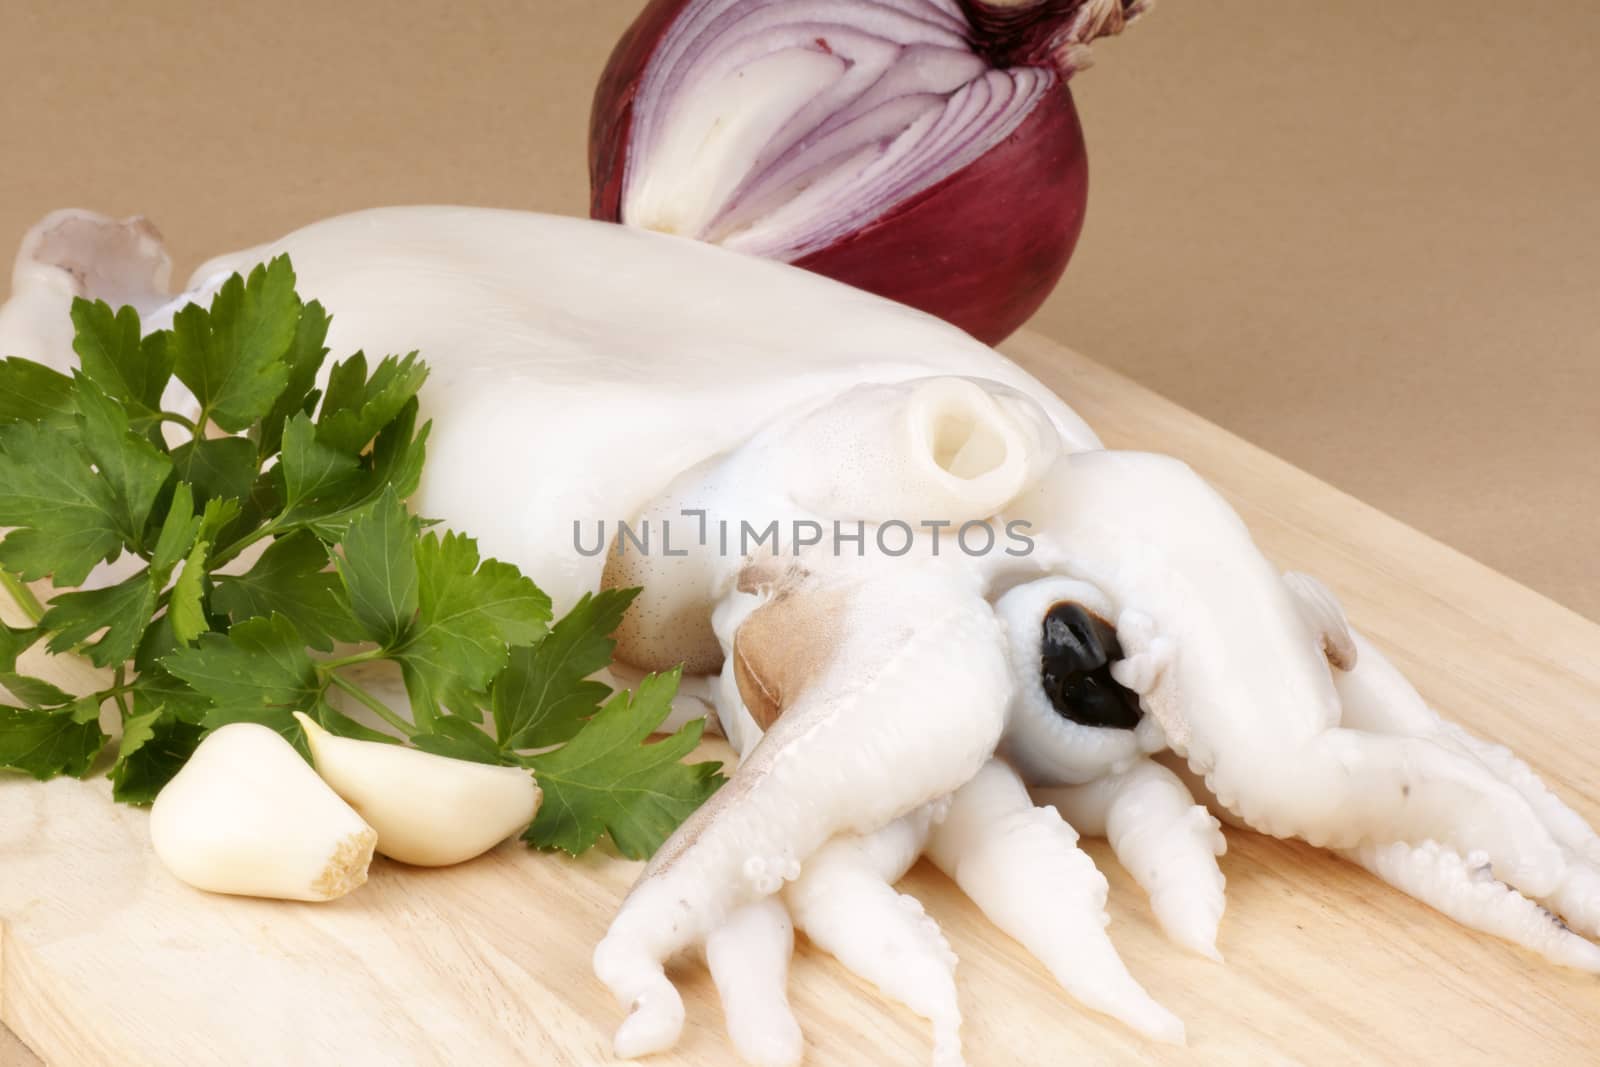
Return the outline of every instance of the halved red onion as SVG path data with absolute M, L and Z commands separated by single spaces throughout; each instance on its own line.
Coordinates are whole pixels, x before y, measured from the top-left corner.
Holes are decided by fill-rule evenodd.
M 1117 31 L 1148 6 L 1148 0 L 652 0 L 615 49 L 596 92 L 589 136 L 593 217 L 692 237 L 800 266 L 931 312 L 993 344 L 1013 331 L 1036 310 L 1062 274 L 1081 230 L 1087 194 L 1087 169 L 1081 130 L 1065 80 L 1087 64 L 1087 42 Z

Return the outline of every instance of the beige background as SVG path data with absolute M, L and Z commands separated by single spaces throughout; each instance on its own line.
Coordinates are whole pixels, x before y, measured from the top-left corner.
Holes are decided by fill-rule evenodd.
M 1071 271 L 1035 326 L 1563 602 L 1599 619 L 1600 439 L 1600 4 L 1507 5 L 1485 1 L 1170 0 L 1124 38 L 1099 46 L 1100 65 L 1075 83 L 1095 173 L 1088 227 Z M 581 213 L 585 205 L 584 132 L 591 80 L 640 0 L 471 0 L 433 5 L 355 0 L 261 4 L 5 0 L 0 3 L 0 248 L 49 209 L 70 204 L 151 216 L 165 231 L 184 271 L 209 254 L 270 237 L 321 215 L 380 203 L 454 201 Z M 0 1065 L 24 1056 L 0 1030 Z
M 1094 180 L 1087 229 L 1067 279 L 1034 325 L 1336 484 L 1581 611 L 1599 619 L 1600 275 L 1600 4 L 1523 5 L 1515 11 L 1488 1 L 1168 0 L 1124 36 L 1098 46 L 1099 65 L 1074 83 L 1090 144 Z M 66 203 L 151 216 L 168 236 L 183 272 L 207 255 L 270 237 L 325 214 L 386 202 L 455 201 L 581 213 L 586 205 L 584 142 L 589 91 L 600 64 L 642 0 L 465 0 L 447 5 L 349 0 L 260 4 L 3 0 L 0 21 L 4 162 L 0 169 L 0 249 L 46 211 Z

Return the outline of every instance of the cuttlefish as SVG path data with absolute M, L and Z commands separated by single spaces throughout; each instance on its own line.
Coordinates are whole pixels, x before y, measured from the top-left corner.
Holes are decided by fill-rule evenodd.
M 152 328 L 238 270 L 288 252 L 303 292 L 330 310 L 334 351 L 421 351 L 433 371 L 422 404 L 435 429 L 415 509 L 475 534 L 486 552 L 522 567 L 564 608 L 598 586 L 643 586 L 617 634 L 616 677 L 685 664 L 684 713 L 711 712 L 741 757 L 733 776 L 653 857 L 596 947 L 594 970 L 626 1011 L 614 1048 L 626 1058 L 671 1048 L 684 1024 L 684 1005 L 663 965 L 683 950 L 702 949 L 725 1004 L 733 1044 L 753 1064 L 797 1063 L 804 1041 L 784 992 L 794 929 L 931 1023 L 937 1063 L 961 1062 L 954 956 L 932 919 L 894 885 L 921 855 L 946 872 L 998 928 L 1031 951 L 1075 999 L 1161 1041 L 1183 1041 L 1184 1026 L 1129 975 L 1105 931 L 1107 883 L 1077 840 L 1105 834 L 1175 943 L 1213 958 L 1224 905 L 1219 819 L 1334 850 L 1451 917 L 1573 967 L 1599 973 L 1600 844 L 1590 827 L 1513 754 L 1438 716 L 1315 578 L 1277 569 L 1220 495 L 1178 458 L 1108 449 L 1062 399 L 996 352 L 935 319 L 798 270 L 682 239 L 572 219 L 478 208 L 385 208 L 331 219 L 203 265 L 180 294 L 167 291 L 167 256 L 149 224 L 67 211 L 48 217 L 26 238 L 0 328 L 6 353 L 70 364 L 69 302 L 78 295 L 137 305 Z

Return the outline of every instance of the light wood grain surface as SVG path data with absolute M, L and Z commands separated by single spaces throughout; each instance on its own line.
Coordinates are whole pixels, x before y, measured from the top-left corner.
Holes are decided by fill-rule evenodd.
M 33 1067 L 41 1062 L 7 1027 L 0 1026 L 0 1067 Z
M 513 843 L 458 869 L 422 872 L 379 860 L 369 885 L 339 903 L 315 906 L 208 897 L 175 884 L 150 855 L 145 813 L 111 805 L 104 782 L 38 784 L 10 777 L 0 781 L 0 1017 L 54 1065 L 467 1065 L 603 1064 L 618 1011 L 591 976 L 587 958 L 637 867 L 598 853 L 577 861 L 530 853 Z M 1188 1050 L 1156 1046 L 1075 1006 L 1018 946 L 989 927 L 946 879 L 922 864 L 905 881 L 944 927 L 957 954 L 970 1061 L 977 1067 L 1065 1064 L 1415 1063 L 1552 1065 L 1591 1062 L 1600 1043 L 1600 983 L 1456 926 L 1352 867 L 1304 845 L 1230 830 L 1221 965 L 1184 954 L 1162 939 L 1144 899 L 1099 841 L 1087 846 L 1112 883 L 1112 935 L 1133 972 L 1190 1026 Z M 1593 739 L 1600 731 L 1600 628 L 1097 365 L 1036 336 L 1021 337 L 1009 351 L 1075 405 L 1113 444 L 1181 454 L 1227 494 L 1276 561 L 1321 575 L 1343 598 L 1355 623 L 1388 649 L 1429 698 L 1471 728 L 1512 745 L 1591 821 L 1600 817 Z M 792 986 L 814 1065 L 920 1065 L 930 1052 L 923 1025 L 802 944 Z M 690 1013 L 682 1045 L 661 1066 L 733 1064 L 709 979 L 697 965 L 678 969 Z

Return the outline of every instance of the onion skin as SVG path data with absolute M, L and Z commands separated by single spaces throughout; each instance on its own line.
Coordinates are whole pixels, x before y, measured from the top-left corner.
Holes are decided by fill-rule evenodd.
M 1055 87 L 1010 136 L 967 167 L 894 207 L 853 234 L 793 264 L 941 317 L 989 345 L 1000 343 L 1035 313 L 1063 275 L 1080 233 L 1087 205 L 1088 167 L 1080 123 L 1070 94 L 1064 85 Z
M 1087 42 L 1116 32 L 1148 6 L 1147 0 L 1041 0 L 1018 3 L 957 0 L 970 28 L 970 47 L 993 68 L 1034 67 L 1049 71 L 1054 81 L 1013 131 L 971 162 L 913 194 L 821 248 L 793 259 L 795 265 L 938 316 L 990 345 L 1008 337 L 1038 309 L 1062 276 L 1081 232 L 1087 203 L 1088 165 L 1081 127 L 1066 80 L 1088 63 Z M 638 92 L 657 48 L 693 0 L 651 0 L 614 49 L 596 89 L 590 123 L 591 218 L 621 223 Z
M 1019 3 L 992 3 L 981 0 L 957 0 L 974 32 L 974 48 L 994 67 L 1056 65 L 1066 78 L 1087 66 L 1087 43 L 1097 37 L 1119 34 L 1126 24 L 1149 9 L 1152 0 L 1035 0 Z
M 589 159 L 591 190 L 590 217 L 601 221 L 620 222 L 622 192 L 633 122 L 635 97 L 652 54 L 672 22 L 692 0 L 652 0 L 616 44 L 597 85 L 590 116 Z

